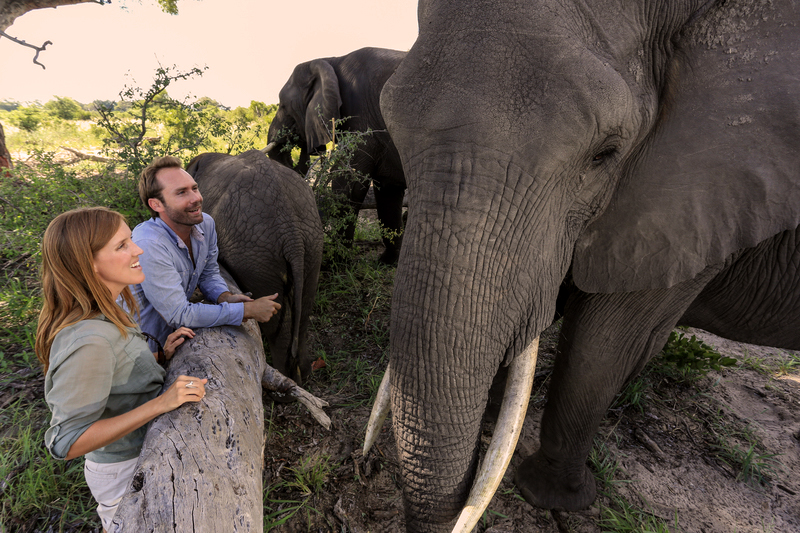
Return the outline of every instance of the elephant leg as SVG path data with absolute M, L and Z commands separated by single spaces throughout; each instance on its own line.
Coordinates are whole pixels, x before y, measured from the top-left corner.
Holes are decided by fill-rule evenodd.
M 343 228 L 341 228 L 339 234 L 346 246 L 351 247 L 354 239 L 357 215 L 369 190 L 369 180 L 360 181 L 356 180 L 349 176 L 338 176 L 332 180 L 331 186 L 334 191 L 344 196 L 347 200 L 345 210 L 340 216 L 347 216 L 354 215 Z
M 696 277 L 671 288 L 615 294 L 587 294 L 576 289 L 567 302 L 555 365 L 542 422 L 539 450 L 523 462 L 517 470 L 515 480 L 526 500 L 534 506 L 572 511 L 588 507 L 595 500 L 596 490 L 593 474 L 585 463 L 600 422 L 616 394 L 626 382 L 640 372 L 651 356 L 662 348 L 675 324 L 706 284 L 721 268 L 708 268 Z
M 403 198 L 405 191 L 405 186 L 385 183 L 376 184 L 373 180 L 377 210 L 377 216 L 384 229 L 389 231 L 389 235 L 385 235 L 382 239 L 385 249 L 379 260 L 385 264 L 393 264 L 397 262 L 402 241 L 403 222 L 402 209 Z
M 800 228 L 778 234 L 755 247 L 745 250 L 708 284 L 679 321 L 681 325 L 698 327 L 731 340 L 790 349 L 800 349 L 800 328 L 786 326 L 800 322 L 800 292 L 796 289 L 800 283 Z

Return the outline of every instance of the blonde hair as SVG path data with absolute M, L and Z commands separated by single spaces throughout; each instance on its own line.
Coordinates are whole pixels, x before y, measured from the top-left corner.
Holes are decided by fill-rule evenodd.
M 46 372 L 49 366 L 50 350 L 55 336 L 64 328 L 85 319 L 92 318 L 101 313 L 118 327 L 123 337 L 127 337 L 126 327 L 136 326 L 132 318 L 112 298 L 111 292 L 98 276 L 94 268 L 94 256 L 111 240 L 122 224 L 127 224 L 124 215 L 103 207 L 74 209 L 61 214 L 51 221 L 44 234 L 41 248 L 42 256 L 41 279 L 43 306 L 39 316 L 35 346 L 35 351 Z M 125 287 L 121 295 L 131 312 L 138 313 L 138 307 L 129 287 Z

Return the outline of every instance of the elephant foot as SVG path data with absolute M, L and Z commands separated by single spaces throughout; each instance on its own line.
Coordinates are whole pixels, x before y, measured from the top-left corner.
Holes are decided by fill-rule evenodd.
M 515 482 L 524 498 L 532 505 L 539 508 L 569 511 L 576 511 L 587 508 L 593 503 L 596 497 L 596 488 L 594 476 L 589 468 L 581 463 L 573 472 L 565 472 L 563 467 L 558 468 L 542 454 L 540 450 L 523 461 L 516 471 Z
M 398 262 L 399 256 L 399 250 L 390 248 L 386 248 L 379 258 L 379 262 L 386 265 L 394 265 Z

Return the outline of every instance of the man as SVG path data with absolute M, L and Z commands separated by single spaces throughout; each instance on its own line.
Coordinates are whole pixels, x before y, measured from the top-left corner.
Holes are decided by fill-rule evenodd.
M 232 294 L 219 273 L 217 239 L 213 217 L 202 212 L 202 196 L 194 179 L 183 169 L 179 158 L 168 156 L 155 159 L 141 174 L 138 186 L 140 198 L 150 211 L 152 218 L 140 224 L 133 230 L 132 240 L 145 251 L 140 257 L 140 263 L 146 279 L 133 290 L 139 302 L 141 316 L 139 322 L 143 331 L 156 339 L 163 345 L 171 332 L 182 326 L 190 328 L 241 324 L 244 319 L 253 318 L 260 322 L 267 322 L 281 307 L 275 300 L 277 294 L 254 300 L 243 294 Z M 189 303 L 189 299 L 198 286 L 207 299 L 218 304 Z M 151 342 L 151 348 L 155 352 L 158 346 Z

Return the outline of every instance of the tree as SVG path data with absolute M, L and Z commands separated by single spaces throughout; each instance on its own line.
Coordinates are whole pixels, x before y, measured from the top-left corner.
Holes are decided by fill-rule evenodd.
M 5 37 L 21 45 L 34 49 L 36 53 L 33 59 L 33 63 L 45 68 L 38 60 L 39 53 L 45 50 L 46 47 L 53 43 L 50 41 L 46 41 L 41 46 L 31 45 L 23 40 L 11 36 L 5 33 L 6 29 L 13 24 L 17 18 L 32 10 L 46 8 L 55 8 L 59 6 L 80 4 L 81 3 L 96 3 L 103 5 L 111 3 L 110 0 L 0 0 L 0 37 Z M 170 14 L 178 14 L 177 0 L 157 0 L 163 11 Z
M 11 114 L 10 117 L 12 123 L 21 129 L 28 132 L 32 132 L 36 130 L 42 122 L 44 115 L 40 106 L 35 104 L 30 106 L 20 107 Z
M 190 104 L 170 98 L 165 90 L 173 82 L 202 75 L 204 69 L 193 68 L 185 72 L 178 71 L 173 67 L 158 67 L 152 87 L 146 90 L 136 87 L 125 87 L 120 93 L 121 101 L 130 104 L 126 113 L 116 113 L 114 108 L 101 105 L 96 108 L 99 115 L 97 124 L 107 132 L 110 137 L 104 141 L 108 155 L 114 154 L 124 161 L 130 174 L 135 176 L 157 156 L 170 155 L 195 155 L 206 146 L 215 129 L 220 127 L 218 123 L 209 123 L 207 114 L 196 110 Z M 160 137 L 148 137 L 149 133 L 154 131 L 153 124 L 156 114 L 167 130 Z
M 66 97 L 60 97 L 56 96 L 54 100 L 49 101 L 44 104 L 44 110 L 49 114 L 63 120 L 86 120 L 90 118 L 90 113 L 83 110 L 82 106 L 72 98 Z

